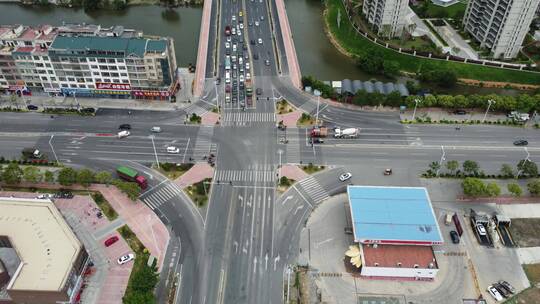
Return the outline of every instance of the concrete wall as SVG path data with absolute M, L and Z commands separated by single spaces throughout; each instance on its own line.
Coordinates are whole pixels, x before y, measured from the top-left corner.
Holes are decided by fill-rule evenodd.
M 408 278 L 433 279 L 435 278 L 438 272 L 438 269 L 412 268 L 375 267 L 362 266 L 361 274 L 362 276 L 377 277 L 403 278 Z

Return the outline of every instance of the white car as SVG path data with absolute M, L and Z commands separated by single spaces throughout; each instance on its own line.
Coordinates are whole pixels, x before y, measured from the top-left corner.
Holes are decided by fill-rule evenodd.
M 233 44 L 232 49 L 233 52 L 236 52 L 237 51 L 237 47 L 236 44 Z
M 485 227 L 481 224 L 479 222 L 476 226 L 478 231 L 480 235 L 485 236 L 487 234 L 486 231 Z
M 168 146 L 167 149 L 167 153 L 174 154 L 178 154 L 180 151 L 181 150 L 177 147 L 173 146 Z
M 237 31 L 237 35 L 240 36 L 242 35 L 242 33 L 240 29 Z
M 246 70 L 250 70 L 250 63 L 248 62 L 246 62 L 245 66 Z
M 117 136 L 119 139 L 127 137 L 130 135 L 130 132 L 126 130 L 125 130 L 118 132 Z
M 345 173 L 341 175 L 340 174 L 339 180 L 342 182 L 346 181 L 352 177 L 352 174 L 350 172 L 346 172 L 348 173 Z
M 232 35 L 236 35 L 236 28 L 233 27 L 232 30 Z
M 232 17 L 232 21 L 236 21 L 236 15 L 233 15 Z
M 226 40 L 227 42 L 231 42 L 231 40 L 232 40 L 230 36 L 227 36 Z
M 230 44 L 231 43 L 227 42 L 226 41 L 225 46 L 226 49 L 230 48 Z
M 258 44 L 262 44 L 263 42 L 261 38 L 258 38 Z
M 243 29 L 244 27 L 243 23 L 240 23 L 239 26 L 240 29 Z
M 250 73 L 246 73 L 246 80 L 250 80 L 251 78 L 251 77 Z
M 154 133 L 158 133 L 162 132 L 162 131 L 161 127 L 157 126 L 154 126 L 149 130 Z
M 122 265 L 132 260 L 134 260 L 135 257 L 134 254 L 130 253 L 125 255 L 124 255 L 119 258 L 118 259 L 117 261 L 119 265 Z
M 491 285 L 489 286 L 488 286 L 487 290 L 492 297 L 497 301 L 502 301 L 503 299 L 503 297 L 497 289 Z
M 240 82 L 244 82 L 244 75 L 240 74 L 239 79 Z
M 45 193 L 47 194 L 41 194 L 37 196 L 37 199 L 52 199 L 53 197 L 53 195 L 51 194 Z
M 259 21 L 255 21 L 255 26 L 259 26 Z

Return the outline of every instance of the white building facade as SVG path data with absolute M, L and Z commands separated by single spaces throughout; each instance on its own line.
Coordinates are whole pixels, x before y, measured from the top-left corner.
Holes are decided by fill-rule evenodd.
M 522 43 L 528 31 L 537 9 L 539 5 L 540 0 L 469 0 L 463 22 L 466 31 L 472 35 L 480 44 L 481 47 L 491 50 L 494 58 L 509 59 L 516 57 L 520 51 Z
M 405 26 L 406 26 L 405 15 L 407 11 L 408 0 L 364 0 L 362 10 L 363 14 L 368 22 L 380 36 L 393 37 L 401 35 Z

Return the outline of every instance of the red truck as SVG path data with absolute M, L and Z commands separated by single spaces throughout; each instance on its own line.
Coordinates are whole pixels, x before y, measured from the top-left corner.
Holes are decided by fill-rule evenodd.
M 146 180 L 144 176 L 140 175 L 137 171 L 131 168 L 123 166 L 119 166 L 121 167 L 117 167 L 116 171 L 119 177 L 126 181 L 133 182 L 137 183 L 141 189 L 146 189 L 148 185 Z
M 311 130 L 310 135 L 310 137 L 314 138 L 318 137 L 319 138 L 326 137 L 328 134 L 328 129 L 325 127 L 315 127 Z

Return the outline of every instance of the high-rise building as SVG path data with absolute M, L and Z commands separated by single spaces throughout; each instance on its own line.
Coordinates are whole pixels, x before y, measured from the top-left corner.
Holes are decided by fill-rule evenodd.
M 521 48 L 522 43 L 533 19 L 540 0 L 469 0 L 463 22 L 466 31 L 468 32 L 479 42 L 481 47 L 491 50 L 494 58 L 499 58 L 508 59 L 516 57 Z
M 406 25 L 405 16 L 408 4 L 408 0 L 364 0 L 363 4 L 362 11 L 369 24 L 371 24 L 378 34 L 387 37 L 392 37 L 401 35 L 403 29 Z
M 17 26 L 0 26 L 0 90 L 5 90 L 20 94 L 32 94 L 32 92 L 45 92 L 50 94 L 79 97 L 167 99 L 174 95 L 178 87 L 176 75 L 176 62 L 173 39 L 164 37 L 148 37 L 137 31 L 125 29 L 120 26 L 105 28 L 94 25 L 66 25 L 59 27 L 45 26 L 33 27 Z

